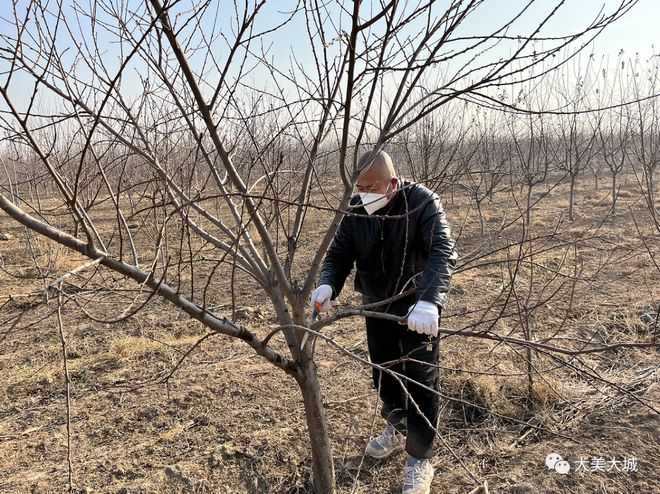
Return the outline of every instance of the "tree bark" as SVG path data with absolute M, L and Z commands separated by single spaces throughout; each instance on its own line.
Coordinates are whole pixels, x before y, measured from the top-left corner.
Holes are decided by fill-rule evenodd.
M 311 447 L 314 494 L 335 494 L 335 476 L 332 452 L 325 416 L 321 391 L 315 362 L 310 358 L 302 357 L 306 359 L 301 364 L 301 377 L 296 378 L 302 393 Z
M 648 205 L 650 212 L 655 224 L 658 224 L 656 211 L 655 200 L 655 185 L 654 168 L 649 168 L 651 169 L 646 170 L 647 196 Z
M 613 172 L 612 177 L 612 182 L 611 186 L 612 200 L 611 213 L 613 216 L 616 212 L 617 190 L 616 185 L 617 187 L 617 174 Z
M 569 212 L 568 210 L 569 216 L 569 221 L 574 221 L 574 202 L 575 188 L 576 180 L 575 176 L 571 175 L 570 185 L 569 198 L 569 206 L 568 204 Z
M 531 183 L 527 183 L 526 218 L 526 238 L 531 238 L 531 202 L 533 186 Z
M 300 348 L 303 335 L 292 329 L 285 329 L 284 334 L 292 356 L 296 360 L 297 370 L 293 375 L 301 391 L 304 407 L 312 460 L 312 471 L 313 493 L 318 494 L 335 494 L 335 476 L 331 445 L 326 421 L 320 384 L 318 378 L 317 367 L 313 357 L 313 337 L 308 340 L 304 349 Z M 290 311 L 284 301 L 285 297 L 279 290 L 275 288 L 272 300 L 277 313 L 279 322 L 284 325 L 306 326 L 305 304 L 293 304 Z

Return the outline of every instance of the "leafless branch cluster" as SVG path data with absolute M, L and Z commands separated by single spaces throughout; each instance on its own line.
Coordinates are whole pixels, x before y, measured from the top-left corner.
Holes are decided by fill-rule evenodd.
M 562 0 L 546 6 L 524 30 L 518 20 L 532 16 L 531 1 L 483 33 L 466 27 L 486 7 L 482 1 L 455 1 L 441 7 L 434 2 L 320 2 L 307 0 L 274 6 L 263 1 L 222 2 L 190 0 L 60 2 L 16 1 L 0 20 L 0 174 L 0 208 L 25 227 L 26 242 L 46 297 L 55 288 L 95 322 L 114 323 L 133 317 L 159 296 L 210 329 L 186 356 L 211 335 L 222 334 L 243 340 L 253 351 L 294 378 L 302 390 L 313 453 L 316 492 L 333 492 L 333 467 L 312 345 L 300 349 L 305 332 L 349 352 L 320 329 L 343 317 L 368 314 L 369 307 L 350 306 L 310 326 L 306 321 L 306 306 L 324 254 L 348 208 L 361 151 L 388 147 L 402 173 L 441 193 L 449 208 L 463 200 L 477 212 L 480 239 L 463 249 L 458 278 L 491 271 L 495 289 L 478 305 L 447 316 L 443 336 L 487 339 L 509 348 L 524 364 L 531 398 L 535 381 L 545 379 L 537 359 L 577 372 L 591 383 L 605 383 L 638 401 L 644 401 L 592 371 L 580 356 L 626 348 L 657 346 L 655 337 L 632 341 L 563 338 L 574 300 L 607 264 L 647 255 L 656 262 L 658 241 L 643 228 L 633 246 L 609 248 L 607 256 L 586 268 L 579 251 L 608 243 L 601 224 L 576 231 L 569 221 L 537 226 L 534 216 L 551 192 L 569 181 L 568 218 L 574 222 L 577 184 L 590 169 L 597 182 L 606 168 L 612 177 L 609 217 L 616 216 L 621 176 L 633 175 L 656 231 L 660 233 L 655 173 L 659 160 L 658 59 L 629 61 L 622 53 L 612 67 L 587 52 L 591 40 L 634 6 L 635 0 L 625 0 L 589 20 L 575 33 L 556 36 L 546 28 L 564 7 Z M 45 260 L 34 248 L 35 234 L 89 258 L 75 268 L 58 266 L 55 255 Z M 268 306 L 277 328 L 247 327 L 236 321 L 239 306 Z M 540 325 L 551 302 L 565 307 L 549 329 Z M 21 325 L 22 314 L 10 318 L 3 339 Z M 485 215 L 494 203 L 502 213 L 492 222 Z M 2 268 L 12 276 L 22 276 L 5 263 Z M 294 33 L 299 47 L 284 43 Z M 121 302 L 120 314 L 107 301 Z M 64 363 L 67 342 L 61 329 Z

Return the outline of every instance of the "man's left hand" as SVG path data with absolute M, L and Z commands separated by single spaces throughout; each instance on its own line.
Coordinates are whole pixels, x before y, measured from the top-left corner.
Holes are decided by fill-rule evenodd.
M 438 321 L 439 315 L 438 306 L 434 303 L 421 300 L 409 308 L 407 320 L 408 327 L 413 331 L 415 331 L 421 334 L 427 334 L 434 337 L 438 335 Z

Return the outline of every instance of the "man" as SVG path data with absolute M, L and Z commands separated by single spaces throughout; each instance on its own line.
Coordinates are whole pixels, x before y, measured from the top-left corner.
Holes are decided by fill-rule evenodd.
M 437 195 L 421 185 L 401 180 L 397 176 L 390 156 L 385 151 L 364 153 L 357 164 L 361 172 L 356 185 L 359 194 L 351 198 L 352 214 L 344 217 L 323 262 L 319 283 L 310 300 L 322 311 L 329 309 L 332 300 L 338 296 L 352 268 L 356 265 L 355 287 L 371 310 L 407 317 L 407 328 L 396 321 L 375 317 L 365 317 L 370 361 L 405 377 L 398 378 L 373 367 L 373 380 L 382 402 L 381 414 L 388 422 L 386 430 L 367 445 L 366 453 L 373 457 L 384 458 L 404 448 L 408 454 L 404 470 L 403 494 L 429 494 L 434 470 L 430 462 L 439 408 L 438 386 L 438 325 L 441 308 L 445 305 L 451 276 L 457 257 L 443 210 Z M 425 389 L 412 380 L 430 389 Z

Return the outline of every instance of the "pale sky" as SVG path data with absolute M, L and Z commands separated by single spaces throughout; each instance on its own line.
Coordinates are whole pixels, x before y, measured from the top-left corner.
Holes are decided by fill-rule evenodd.
M 610 57 L 613 64 L 620 50 L 624 50 L 625 58 L 633 59 L 638 52 L 642 61 L 652 56 L 660 43 L 660 0 L 638 0 L 637 4 L 621 19 L 606 29 L 596 41 L 592 51 L 597 55 Z M 606 11 L 612 11 L 622 0 L 568 0 L 542 34 L 566 34 L 578 31 L 594 19 L 603 5 Z M 299 14 L 289 25 L 269 36 L 270 52 L 282 69 L 286 70 L 292 53 L 302 60 L 310 56 L 303 15 Z M 486 0 L 461 28 L 464 35 L 482 35 L 490 33 L 523 5 L 528 0 Z M 515 24 L 509 34 L 528 34 L 538 20 L 557 4 L 555 0 L 540 0 L 533 5 L 528 14 Z M 258 27 L 273 27 L 285 16 L 282 12 L 296 5 L 296 0 L 270 0 Z M 13 33 L 11 21 L 7 19 L 8 12 L 3 9 L 0 13 L 0 49 L 6 42 L 1 36 L 7 32 L 11 37 Z M 216 21 L 224 30 L 228 30 L 227 20 L 232 2 L 222 0 Z M 104 43 L 103 59 L 119 59 L 116 43 Z M 9 90 L 15 96 L 29 91 L 29 85 L 23 84 L 22 79 L 18 78 Z M 4 83 L 4 72 L 8 66 L 7 62 L 0 60 L 0 84 Z M 178 6 L 185 19 L 188 0 L 183 0 Z M 444 0 L 438 2 L 433 9 L 440 13 L 448 2 Z M 134 68 L 132 74 L 126 73 L 125 80 L 140 75 L 140 68 Z M 124 5 L 143 5 L 143 0 L 125 0 Z M 214 20 L 210 14 L 203 22 L 212 25 Z M 220 46 L 217 55 L 222 60 L 222 50 Z M 2 4 L 9 4 L 9 0 L 0 0 Z M 19 0 L 18 5 L 25 4 L 26 0 Z M 140 85 L 127 84 L 136 88 Z M 64 0 L 67 6 L 71 0 Z M 0 101 L 0 109 L 5 105 Z M 83 8 L 88 2 L 82 2 Z
M 635 6 L 619 20 L 607 28 L 596 40 L 595 50 L 598 55 L 609 55 L 615 58 L 621 49 L 632 59 L 638 51 L 642 57 L 652 56 L 654 44 L 656 49 L 660 49 L 660 0 L 638 0 Z M 607 12 L 614 10 L 622 0 L 567 0 L 548 24 L 545 32 L 549 34 L 566 34 L 578 31 L 595 18 L 602 7 Z M 472 34 L 484 34 L 492 31 L 495 26 L 499 26 L 510 17 L 512 12 L 518 11 L 529 0 L 486 0 L 469 19 L 465 26 L 465 32 Z M 280 45 L 276 52 L 281 53 L 292 50 L 299 53 L 301 48 L 306 42 L 306 35 L 302 18 L 282 31 L 276 38 Z M 524 17 L 516 25 L 518 31 L 510 34 L 526 34 L 533 23 L 557 4 L 557 0 L 541 0 L 532 5 L 528 16 Z M 281 10 L 288 1 L 272 2 L 274 9 Z M 437 10 L 441 10 L 448 1 L 440 1 Z
M 660 48 L 660 0 L 639 0 L 637 4 L 622 18 L 607 28 L 595 42 L 595 50 L 598 54 L 609 55 L 615 58 L 621 48 L 629 57 L 634 58 L 637 51 L 643 57 L 650 57 L 653 53 L 653 44 L 656 50 Z M 619 1 L 609 0 L 605 2 L 597 0 L 574 0 L 569 3 L 570 7 L 563 13 L 561 18 L 569 27 L 572 19 L 584 19 L 588 18 L 589 13 L 597 11 L 601 5 L 612 6 L 617 5 Z

